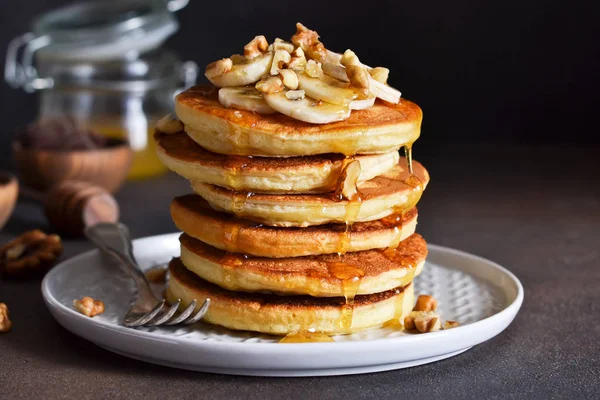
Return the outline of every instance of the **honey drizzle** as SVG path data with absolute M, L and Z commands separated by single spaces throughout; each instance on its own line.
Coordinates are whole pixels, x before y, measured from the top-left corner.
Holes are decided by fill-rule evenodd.
M 346 262 L 345 254 L 349 249 L 351 241 L 352 226 L 358 218 L 362 203 L 362 199 L 357 187 L 356 194 L 353 198 L 346 200 L 346 212 L 344 218 L 345 228 L 339 237 L 336 250 L 338 260 L 328 262 L 328 274 L 341 282 L 342 292 L 345 302 L 343 306 L 339 323 L 341 328 L 345 331 L 349 331 L 352 325 L 352 321 L 354 308 L 354 299 L 358 292 L 361 281 L 365 274 L 363 270 Z M 354 160 L 354 157 L 345 157 L 341 170 L 342 172 L 350 162 Z M 337 201 L 343 201 L 341 194 Z
M 405 179 L 404 183 L 412 188 L 409 198 L 406 205 L 394 208 L 394 213 L 388 217 L 381 219 L 383 223 L 394 224 L 394 239 L 392 245 L 384 249 L 380 250 L 382 255 L 392 262 L 401 264 L 403 268 L 407 269 L 408 273 L 405 278 L 405 282 L 413 280 L 417 265 L 415 261 L 398 252 L 402 236 L 402 222 L 407 212 L 416 206 L 423 192 L 423 183 L 414 173 L 412 162 L 412 148 L 413 142 L 404 145 L 404 150 L 409 176 Z M 388 322 L 387 326 L 401 327 L 402 323 L 400 319 L 403 313 L 403 296 L 396 296 L 394 307 L 394 317 Z M 396 289 L 396 294 L 400 293 L 399 289 Z
M 302 331 L 290 333 L 288 334 L 279 341 L 279 343 L 296 343 L 319 342 L 335 342 L 331 337 L 324 333 L 318 332 L 314 332 L 303 330 Z

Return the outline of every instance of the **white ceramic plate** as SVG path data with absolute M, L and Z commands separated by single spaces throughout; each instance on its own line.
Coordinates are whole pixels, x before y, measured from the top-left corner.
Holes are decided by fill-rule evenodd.
M 200 323 L 193 326 L 133 329 L 124 327 L 121 323 L 135 290 L 126 275 L 116 266 L 94 251 L 85 253 L 61 263 L 49 272 L 42 283 L 42 292 L 46 303 L 54 318 L 69 331 L 113 352 L 144 361 L 174 367 L 202 371 L 231 374 L 269 376 L 307 376 L 352 374 L 390 370 L 424 364 L 456 355 L 497 335 L 509 325 L 517 313 L 523 301 L 523 288 L 517 278 L 507 270 L 488 260 L 455 250 L 429 244 L 429 255 L 424 271 L 415 281 L 415 294 L 428 293 L 436 297 L 443 320 L 456 320 L 462 324 L 457 328 L 425 334 L 408 334 L 392 328 L 385 328 L 344 336 L 335 336 L 335 343 L 315 343 L 277 344 L 277 337 L 245 332 L 237 332 Z M 178 233 L 145 238 L 134 241 L 134 253 L 144 269 L 165 262 L 179 254 Z M 72 306 L 73 300 L 84 296 L 100 299 L 107 305 L 105 313 L 92 319 L 77 313 Z

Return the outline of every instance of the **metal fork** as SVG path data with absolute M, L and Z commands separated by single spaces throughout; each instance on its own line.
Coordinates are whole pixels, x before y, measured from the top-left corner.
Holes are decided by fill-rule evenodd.
M 210 304 L 210 299 L 206 299 L 198 311 L 194 313 L 197 301 L 193 300 L 179 315 L 175 315 L 181 303 L 181 298 L 169 307 L 165 304 L 166 300 L 157 298 L 152 291 L 145 275 L 134 258 L 131 239 L 128 228 L 120 223 L 99 223 L 85 229 L 85 234 L 100 250 L 116 259 L 133 278 L 138 288 L 137 298 L 127 313 L 124 319 L 124 325 L 130 327 L 188 324 L 192 324 L 202 319 L 205 315 Z

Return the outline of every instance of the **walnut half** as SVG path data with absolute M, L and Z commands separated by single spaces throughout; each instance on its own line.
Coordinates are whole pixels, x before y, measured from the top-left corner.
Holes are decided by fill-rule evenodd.
M 9 318 L 9 313 L 8 308 L 5 303 L 0 303 L 0 332 L 6 332 L 10 331 L 12 327 L 12 323 L 10 319 Z
M 105 309 L 104 303 L 99 300 L 95 300 L 90 297 L 85 297 L 80 300 L 73 300 L 73 305 L 77 311 L 81 312 L 80 313 L 89 317 L 93 317 L 103 313 Z
M 429 295 L 419 295 L 415 306 L 412 311 L 435 311 L 437 308 L 437 302 L 435 298 Z
M 52 266 L 62 251 L 62 243 L 59 235 L 47 235 L 43 232 L 39 230 L 33 230 L 18 237 L 0 248 L 0 276 L 12 278 L 25 278 L 33 276 L 38 276 L 48 271 Z

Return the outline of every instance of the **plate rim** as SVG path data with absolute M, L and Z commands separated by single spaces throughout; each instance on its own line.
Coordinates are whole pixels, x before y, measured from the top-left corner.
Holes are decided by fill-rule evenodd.
M 43 279 L 41 286 L 42 296 L 48 308 L 52 308 L 63 315 L 93 324 L 98 328 L 107 330 L 120 334 L 130 335 L 134 334 L 149 340 L 168 340 L 169 335 L 156 335 L 155 333 L 138 330 L 92 318 L 87 317 L 64 305 L 50 293 L 49 282 L 64 269 L 81 260 L 93 256 L 100 256 L 99 250 L 93 249 L 78 254 L 63 261 L 50 270 Z M 506 328 L 512 321 L 521 307 L 524 297 L 524 289 L 520 281 L 512 272 L 495 262 L 480 256 L 460 250 L 433 244 L 428 244 L 429 249 L 438 252 L 447 252 L 457 256 L 473 259 L 497 270 L 509 277 L 511 282 L 517 289 L 515 298 L 502 310 L 486 318 L 461 326 L 452 329 L 454 334 L 463 330 L 485 330 L 487 325 L 492 325 L 512 315 L 511 322 L 499 332 Z M 229 350 L 261 350 L 282 349 L 281 343 L 273 342 L 263 342 L 200 340 L 178 336 L 171 339 L 178 341 L 183 341 L 196 347 L 210 346 L 212 351 L 218 350 L 217 347 Z M 357 342 L 364 343 L 374 346 L 400 341 L 405 345 L 416 344 L 425 340 L 429 341 L 442 338 L 449 333 L 442 330 L 424 335 L 406 335 L 390 338 L 384 338 L 366 339 L 358 341 L 349 341 L 335 342 L 334 346 L 339 350 L 356 346 Z M 292 350 L 300 347 L 305 350 L 310 349 L 317 349 L 333 345 L 329 342 L 325 343 L 288 343 L 285 347 Z M 179 234 L 179 232 L 143 237 L 133 241 L 134 249 L 145 241 L 163 240 Z M 84 338 L 93 342 L 95 340 Z

